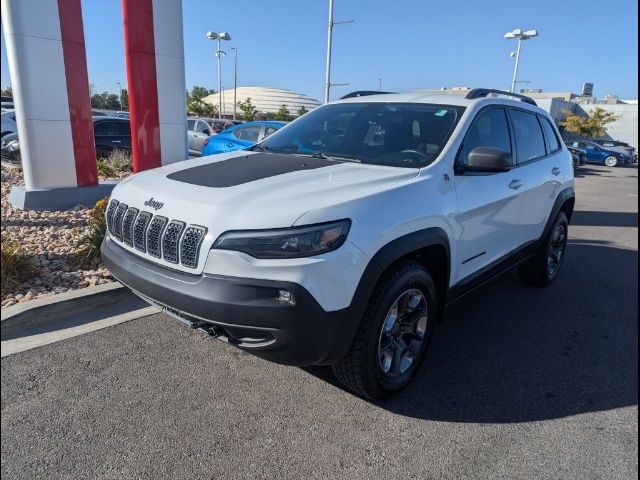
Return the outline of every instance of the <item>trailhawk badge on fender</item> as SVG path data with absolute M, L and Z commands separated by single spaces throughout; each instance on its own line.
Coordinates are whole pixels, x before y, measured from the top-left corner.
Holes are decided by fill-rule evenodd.
M 144 202 L 144 205 L 152 208 L 157 211 L 158 210 L 162 208 L 164 204 L 163 202 L 155 201 L 152 196 L 152 198 Z

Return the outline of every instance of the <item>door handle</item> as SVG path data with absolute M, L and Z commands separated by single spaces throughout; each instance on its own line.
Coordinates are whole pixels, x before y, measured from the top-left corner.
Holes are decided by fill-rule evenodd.
M 510 189 L 517 190 L 523 186 L 524 184 L 525 183 L 521 180 L 519 179 L 515 179 L 511 181 L 508 186 Z
M 552 174 L 556 176 L 560 175 L 562 173 L 562 169 L 558 167 L 554 167 L 552 170 Z

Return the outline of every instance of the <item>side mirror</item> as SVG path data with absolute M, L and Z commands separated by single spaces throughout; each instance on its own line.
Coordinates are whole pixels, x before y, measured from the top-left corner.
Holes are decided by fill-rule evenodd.
M 511 153 L 497 149 L 488 147 L 479 147 L 472 149 L 468 156 L 468 162 L 463 168 L 464 171 L 475 172 L 505 172 L 510 171 L 513 167 L 511 156 Z

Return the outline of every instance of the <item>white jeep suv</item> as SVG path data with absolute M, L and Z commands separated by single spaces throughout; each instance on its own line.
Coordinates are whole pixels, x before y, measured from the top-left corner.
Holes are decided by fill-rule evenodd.
M 404 387 L 416 372 L 429 344 L 432 328 L 445 306 L 505 270 L 518 266 L 523 282 L 544 287 L 553 281 L 562 266 L 574 201 L 572 159 L 548 114 L 527 97 L 478 88 L 465 95 L 390 94 L 349 98 L 316 108 L 249 150 L 200 158 L 133 175 L 115 187 L 107 211 L 108 234 L 102 246 L 103 261 L 116 278 L 146 300 L 180 320 L 265 359 L 291 365 L 332 365 L 338 380 L 360 395 L 378 399 Z

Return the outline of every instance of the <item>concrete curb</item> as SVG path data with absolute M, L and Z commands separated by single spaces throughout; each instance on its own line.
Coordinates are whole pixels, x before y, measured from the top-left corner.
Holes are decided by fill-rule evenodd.
M 118 282 L 114 282 L 46 297 L 26 302 L 2 310 L 0 357 L 4 357 L 83 334 L 88 333 L 121 323 L 157 313 L 158 309 L 149 305 Z

